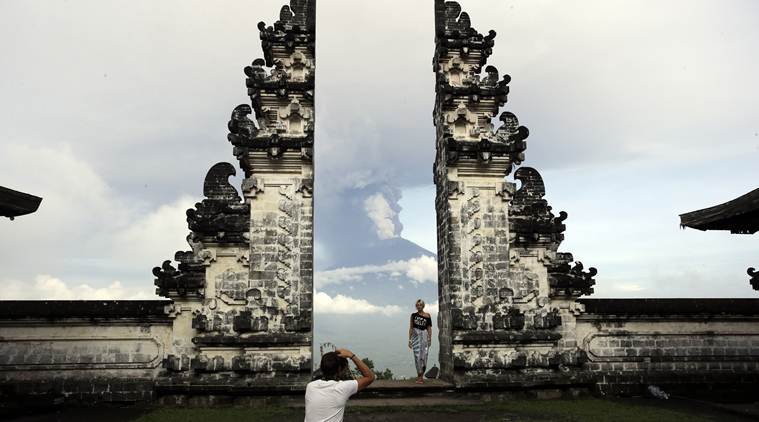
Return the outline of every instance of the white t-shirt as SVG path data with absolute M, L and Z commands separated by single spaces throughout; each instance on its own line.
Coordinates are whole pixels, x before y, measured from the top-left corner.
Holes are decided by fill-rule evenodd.
M 316 380 L 307 384 L 305 396 L 305 418 L 304 422 L 343 422 L 344 408 L 346 403 L 349 398 L 358 391 L 358 382 L 355 380 L 342 381 L 328 380 Z

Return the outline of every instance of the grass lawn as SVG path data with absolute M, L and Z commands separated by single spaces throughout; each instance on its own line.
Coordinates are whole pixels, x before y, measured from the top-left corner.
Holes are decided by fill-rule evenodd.
M 731 414 L 693 406 L 680 402 L 639 399 L 621 400 L 608 400 L 592 398 L 570 400 L 523 400 L 475 405 L 443 405 L 412 407 L 381 406 L 371 407 L 351 407 L 346 410 L 345 421 L 369 421 L 384 422 L 426 419 L 435 422 L 488 422 L 523 421 L 528 422 L 551 421 L 631 422 L 644 421 L 690 422 L 743 421 L 749 420 Z M 303 409 L 273 406 L 260 407 L 170 408 L 155 409 L 140 417 L 138 422 L 179 422 L 208 421 L 221 422 L 258 421 L 262 422 L 303 421 Z

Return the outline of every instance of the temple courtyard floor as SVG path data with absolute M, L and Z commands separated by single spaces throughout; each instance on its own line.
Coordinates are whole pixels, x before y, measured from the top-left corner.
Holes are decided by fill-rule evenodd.
M 759 420 L 756 405 L 725 405 L 680 399 L 661 400 L 640 398 L 620 399 L 607 399 L 590 397 L 552 400 L 524 399 L 493 402 L 468 401 L 464 399 L 416 397 L 408 399 L 360 399 L 352 401 L 346 411 L 345 422 L 381 422 L 423 420 L 434 422 L 491 422 L 522 421 L 526 422 L 553 421 L 631 422 L 636 421 L 746 421 Z M 303 405 L 293 402 L 288 404 L 275 404 L 239 407 L 232 406 L 194 407 L 167 406 L 162 407 L 126 406 L 117 407 L 61 408 L 19 415 L 5 420 L 20 422 L 76 421 L 141 422 L 178 422 L 209 421 L 220 422 L 259 421 L 263 422 L 302 421 L 304 417 Z

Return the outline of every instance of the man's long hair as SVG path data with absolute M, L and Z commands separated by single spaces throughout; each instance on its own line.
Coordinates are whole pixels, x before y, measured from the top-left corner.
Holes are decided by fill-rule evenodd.
M 322 374 L 322 379 L 327 380 L 340 380 L 348 368 L 348 360 L 345 358 L 339 357 L 336 352 L 328 352 L 323 355 L 321 360 L 320 367 Z

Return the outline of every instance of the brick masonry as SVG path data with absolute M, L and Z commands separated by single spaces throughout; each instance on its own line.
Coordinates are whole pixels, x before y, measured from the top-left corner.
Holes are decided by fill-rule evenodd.
M 47 400 L 62 399 L 73 402 L 154 400 L 154 380 L 162 373 L 161 364 L 172 339 L 172 320 L 164 313 L 170 301 L 6 301 L 0 308 L 0 403 L 13 403 L 32 396 L 38 404 Z
M 695 386 L 702 389 L 745 388 L 759 384 L 759 300 L 744 299 L 583 299 L 586 312 L 577 316 L 577 336 L 588 357 L 587 370 L 597 375 L 597 386 L 600 391 L 615 394 L 640 394 L 648 384 L 656 384 L 673 393 Z

